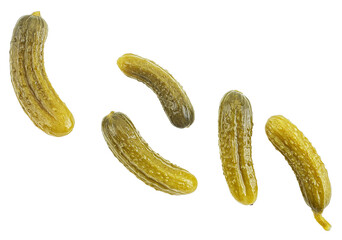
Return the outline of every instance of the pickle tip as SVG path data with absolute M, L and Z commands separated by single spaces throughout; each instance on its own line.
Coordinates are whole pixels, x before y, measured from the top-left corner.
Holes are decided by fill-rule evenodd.
M 322 213 L 318 213 L 314 212 L 314 216 L 316 220 L 324 229 L 324 230 L 329 231 L 331 229 L 331 225 L 330 224 L 321 214 Z
M 30 15 L 35 16 L 36 16 L 40 17 L 41 15 L 40 16 L 40 11 L 36 11 L 34 12 Z

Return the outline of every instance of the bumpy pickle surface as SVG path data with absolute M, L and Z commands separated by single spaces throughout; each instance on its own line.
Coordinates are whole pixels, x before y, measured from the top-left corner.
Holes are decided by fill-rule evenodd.
M 51 85 L 45 71 L 44 62 L 44 45 L 48 32 L 48 26 L 44 19 L 41 17 L 39 12 L 34 12 L 33 14 L 21 17 L 17 22 L 14 29 L 10 46 L 10 63 L 12 84 L 19 102 L 23 109 L 35 125 L 48 134 L 55 136 L 64 136 L 71 132 L 74 126 L 74 120 L 73 116 L 69 110 L 59 97 Z
M 169 119 L 174 126 L 181 128 L 189 127 L 194 122 L 194 109 L 187 95 L 180 84 L 177 82 L 169 72 L 162 68 L 152 61 L 133 54 L 125 54 L 118 59 L 117 64 L 118 66 L 125 75 L 141 82 L 148 86 L 157 95 L 164 110 Z
M 146 184 L 160 191 L 174 195 L 186 194 L 191 193 L 197 188 L 197 179 L 189 172 L 171 163 L 152 150 L 140 135 L 131 121 L 125 114 L 118 112 L 112 112 L 104 118 L 102 122 L 102 129 L 103 135 L 110 149 L 118 160 L 132 173 Z
M 331 196 L 331 187 L 327 171 L 320 157 L 310 142 L 298 128 L 286 118 L 280 115 L 270 117 L 267 122 L 265 127 L 268 138 L 278 151 L 282 153 L 294 172 L 298 181 L 302 194 L 307 205 L 311 207 L 315 218 L 325 230 L 330 230 L 331 226 L 322 216 L 322 213 L 325 207 L 329 204 Z
M 255 175 L 252 159 L 251 137 L 252 135 L 253 122 L 251 105 L 248 99 L 241 93 L 237 91 L 230 91 L 224 95 L 221 101 L 219 112 L 218 128 L 219 132 L 219 145 L 223 171 L 231 193 L 236 200 L 243 204 L 248 205 L 252 204 L 256 201 L 258 189 L 256 176 Z

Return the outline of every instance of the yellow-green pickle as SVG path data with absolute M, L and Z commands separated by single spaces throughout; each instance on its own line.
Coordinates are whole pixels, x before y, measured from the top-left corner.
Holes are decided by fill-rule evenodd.
M 265 127 L 268 138 L 278 151 L 282 153 L 294 172 L 298 181 L 304 199 L 308 206 L 310 206 L 318 223 L 326 230 L 330 230 L 331 226 L 323 217 L 322 214 L 325 207 L 329 204 L 331 196 L 331 187 L 327 171 L 320 157 L 310 142 L 298 128 L 286 118 L 280 115 L 269 117 Z
M 219 117 L 218 124 L 220 156 L 222 161 L 223 172 L 229 187 L 231 193 L 236 200 L 245 205 L 251 205 L 256 201 L 258 190 L 257 181 L 254 170 L 252 159 L 252 153 L 251 140 L 253 124 L 252 111 L 251 105 L 248 99 L 241 92 L 233 90 L 225 94 L 221 101 L 219 112 Z
M 112 112 L 102 120 L 102 129 L 103 135 L 110 149 L 118 160 L 132 173 L 146 184 L 160 191 L 174 195 L 187 194 L 192 193 L 197 187 L 197 179 L 191 173 L 171 163 L 152 150 L 140 135 L 131 121 L 125 114 L 118 112 Z
M 118 59 L 117 64 L 118 66 L 125 75 L 141 82 L 148 86 L 158 97 L 163 108 L 171 123 L 178 128 L 183 128 L 188 127 L 194 122 L 194 109 L 187 95 L 180 84 L 177 82 L 169 72 L 162 68 L 152 61 L 133 54 L 125 54 Z
M 73 116 L 69 110 L 59 97 L 53 88 L 46 74 L 44 64 L 44 45 L 48 32 L 48 26 L 44 19 L 40 16 L 40 12 L 35 12 L 32 14 L 21 17 L 17 22 L 14 29 L 10 46 L 10 67 L 12 84 L 20 104 L 25 112 L 36 126 L 48 134 L 55 136 L 63 136 L 69 134 L 72 130 L 74 126 L 74 120 Z

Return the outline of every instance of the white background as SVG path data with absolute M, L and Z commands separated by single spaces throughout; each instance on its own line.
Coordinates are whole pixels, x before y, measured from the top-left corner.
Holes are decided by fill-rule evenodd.
M 291 0 L 281 1 L 270 0 L 236 1 L 65 1 L 11 1 L 0 2 L 0 101 L 1 105 L 0 132 L 0 240 L 45 239 L 54 240 L 125 239 L 342 239 L 342 176 L 341 172 L 342 120 L 341 97 L 342 61 L 342 1 Z M 49 136 L 34 126 L 19 105 L 11 84 L 9 69 L 9 48 L 13 28 L 18 18 L 38 10 L 49 25 L 49 33 L 45 47 L 45 67 L 52 84 L 74 115 L 76 122 L 74 130 L 67 136 L 60 138 Z M 127 115 L 153 149 L 167 159 L 193 173 L 198 178 L 198 188 L 194 193 L 183 196 L 173 196 L 154 190 L 137 179 L 116 159 L 106 145 L 101 132 L 101 120 L 111 111 L 121 111 Z M 254 165 L 259 187 L 258 199 L 253 206 L 240 205 L 231 195 L 223 175 L 219 155 L 217 130 L 218 108 L 222 96 L 232 88 L 241 91 L 251 100 L 254 116 L 254 127 L 252 140 Z M 265 135 L 264 126 L 269 116 L 282 114 L 298 126 L 317 149 L 328 171 L 332 186 L 332 199 L 322 215 L 333 225 L 328 233 L 316 222 L 310 209 L 304 202 L 294 174 L 281 154 L 276 151 Z M 178 129 L 171 125 L 154 93 L 144 85 L 125 76 L 117 67 L 116 59 L 125 53 L 134 53 L 152 60 L 170 72 L 183 86 L 195 109 L 195 121 L 189 129 Z

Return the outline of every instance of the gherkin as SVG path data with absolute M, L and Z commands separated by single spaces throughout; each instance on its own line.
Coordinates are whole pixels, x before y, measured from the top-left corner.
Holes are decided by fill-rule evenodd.
M 125 54 L 117 60 L 117 64 L 123 73 L 129 77 L 138 80 L 146 85 L 157 95 L 162 106 L 171 123 L 178 128 L 183 128 L 188 127 L 194 122 L 194 109 L 186 93 L 181 86 L 169 72 L 162 68 L 152 61 L 133 54 Z
M 299 184 L 304 199 L 308 206 L 310 206 L 318 223 L 326 230 L 330 230 L 331 226 L 323 217 L 322 214 L 325 207 L 329 204 L 331 197 L 331 186 L 327 171 L 316 150 L 304 135 L 294 124 L 284 117 L 280 115 L 269 117 L 265 127 L 268 138 L 277 150 L 281 152 L 291 167 L 295 174 Z
M 219 109 L 218 131 L 219 135 L 219 143 L 220 155 L 222 163 L 223 172 L 229 187 L 231 193 L 236 200 L 241 203 L 247 205 L 251 205 L 256 201 L 258 189 L 257 182 L 253 165 L 252 158 L 251 137 L 252 135 L 253 121 L 251 105 L 248 99 L 240 91 L 233 90 L 225 94 L 221 101 Z
M 40 16 L 40 12 L 35 12 L 32 14 L 21 17 L 17 22 L 14 29 L 10 46 L 10 67 L 12 84 L 20 104 L 23 109 L 35 125 L 46 133 L 55 136 L 63 136 L 69 134 L 72 130 L 74 126 L 74 119 L 72 114 L 56 93 L 49 80 L 45 71 L 44 62 L 44 45 L 48 32 L 48 26 L 44 19 Z
M 174 195 L 188 194 L 193 192 L 197 187 L 197 179 L 189 172 L 171 163 L 152 150 L 140 135 L 139 133 L 131 121 L 125 114 L 118 112 L 112 112 L 102 120 L 102 130 L 104 138 L 113 154 L 124 166 L 138 178 L 146 184 L 160 191 Z

